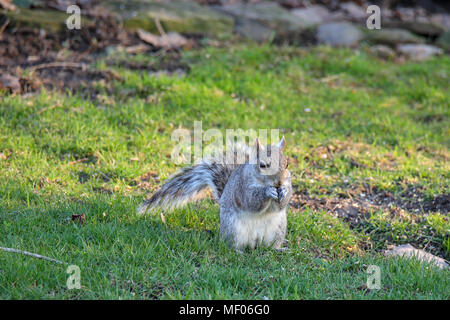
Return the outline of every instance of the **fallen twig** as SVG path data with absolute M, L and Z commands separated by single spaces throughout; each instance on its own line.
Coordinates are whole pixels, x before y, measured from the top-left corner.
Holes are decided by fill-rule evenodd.
M 99 173 L 104 178 L 108 181 L 112 180 L 111 179 L 110 177 L 99 170 L 97 169 L 94 170 Z
M 82 162 L 87 161 L 90 159 L 88 158 L 82 158 L 74 161 L 72 161 L 67 164 L 72 165 Z
M 332 75 L 319 79 L 320 82 L 325 83 L 333 81 L 337 79 L 339 79 L 339 77 L 343 74 L 339 73 L 341 74 L 336 74 Z
M 81 68 L 82 70 L 86 70 L 88 66 L 84 63 L 66 62 L 52 62 L 50 63 L 46 63 L 33 66 L 28 69 L 31 71 L 33 71 L 41 69 L 50 68 L 60 67 L 63 68 Z
M 59 100 L 58 102 L 57 102 L 52 105 L 48 107 L 45 107 L 38 111 L 38 114 L 41 114 L 46 111 L 53 109 L 57 107 L 62 106 L 62 105 Z
M 11 248 L 0 247 L 0 250 L 7 251 L 5 252 L 19 253 L 30 256 L 35 258 L 42 259 L 54 262 L 60 264 L 66 264 L 66 263 L 55 259 L 37 254 L 29 252 Z
M 8 18 L 2 26 L 1 25 L 0 31 L 0 33 L 1 35 L 6 28 L 10 22 L 10 21 Z
M 159 19 L 157 18 L 153 19 L 155 20 L 155 23 L 158 30 L 161 36 L 165 36 L 166 34 L 166 33 L 163 28 L 161 24 Z

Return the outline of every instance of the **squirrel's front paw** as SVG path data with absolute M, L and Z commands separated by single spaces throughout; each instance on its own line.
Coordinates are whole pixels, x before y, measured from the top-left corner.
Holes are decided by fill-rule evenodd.
M 266 197 L 270 198 L 274 200 L 278 201 L 278 193 L 277 188 L 270 186 L 266 188 L 265 193 Z
M 278 196 L 277 200 L 280 202 L 284 199 L 288 192 L 287 188 L 285 187 L 281 187 L 277 189 Z

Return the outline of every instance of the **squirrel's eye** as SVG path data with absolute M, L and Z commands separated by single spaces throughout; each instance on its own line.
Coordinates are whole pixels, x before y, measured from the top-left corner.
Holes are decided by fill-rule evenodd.
M 263 162 L 260 162 L 260 168 L 269 168 L 270 166 L 270 164 L 267 164 Z

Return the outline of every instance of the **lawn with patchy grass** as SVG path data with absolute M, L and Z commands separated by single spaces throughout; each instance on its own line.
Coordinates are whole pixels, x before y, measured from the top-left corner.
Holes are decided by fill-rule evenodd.
M 67 290 L 66 266 L 22 255 L 0 251 L 0 298 L 151 299 L 388 299 L 450 299 L 450 273 L 413 260 L 387 259 L 381 253 L 388 245 L 409 243 L 446 259 L 450 259 L 449 182 L 449 93 L 450 59 L 444 56 L 420 63 L 397 64 L 376 59 L 365 52 L 321 47 L 311 49 L 265 46 L 237 46 L 230 48 L 205 48 L 184 52 L 174 68 L 177 72 L 163 74 L 150 72 L 145 66 L 169 66 L 175 62 L 156 56 L 115 54 L 98 62 L 95 68 L 112 70 L 122 78 L 111 83 L 100 82 L 78 93 L 45 91 L 31 97 L 0 95 L 0 246 L 30 251 L 80 266 L 82 289 Z M 289 251 L 283 253 L 261 248 L 241 255 L 231 250 L 218 237 L 219 226 L 218 207 L 208 199 L 166 215 L 166 224 L 157 216 L 138 217 L 134 210 L 142 200 L 180 167 L 171 161 L 172 131 L 179 127 L 193 129 L 194 121 L 202 121 L 203 128 L 284 129 L 295 192 L 288 214 Z M 369 264 L 381 267 L 381 290 L 368 290 L 365 286 Z M 72 215 L 85 214 L 85 222 L 72 221 Z M 128 68 L 133 64 L 145 67 Z

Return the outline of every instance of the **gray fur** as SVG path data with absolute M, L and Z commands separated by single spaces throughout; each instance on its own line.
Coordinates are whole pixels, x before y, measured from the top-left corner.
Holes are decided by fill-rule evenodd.
M 178 207 L 198 198 L 209 187 L 220 204 L 220 233 L 222 238 L 226 239 L 231 246 L 238 250 L 248 247 L 253 248 L 259 245 L 271 246 L 275 248 L 280 248 L 284 242 L 286 231 L 286 209 L 292 195 L 291 177 L 287 167 L 287 161 L 283 153 L 284 145 L 284 137 L 280 144 L 271 146 L 263 147 L 257 142 L 252 152 L 241 150 L 236 152 L 246 152 L 245 164 L 232 163 L 222 160 L 205 160 L 199 164 L 181 170 L 173 176 L 149 199 L 145 201 L 139 210 L 141 214 L 158 208 L 167 209 Z M 262 162 L 267 168 L 260 168 Z

